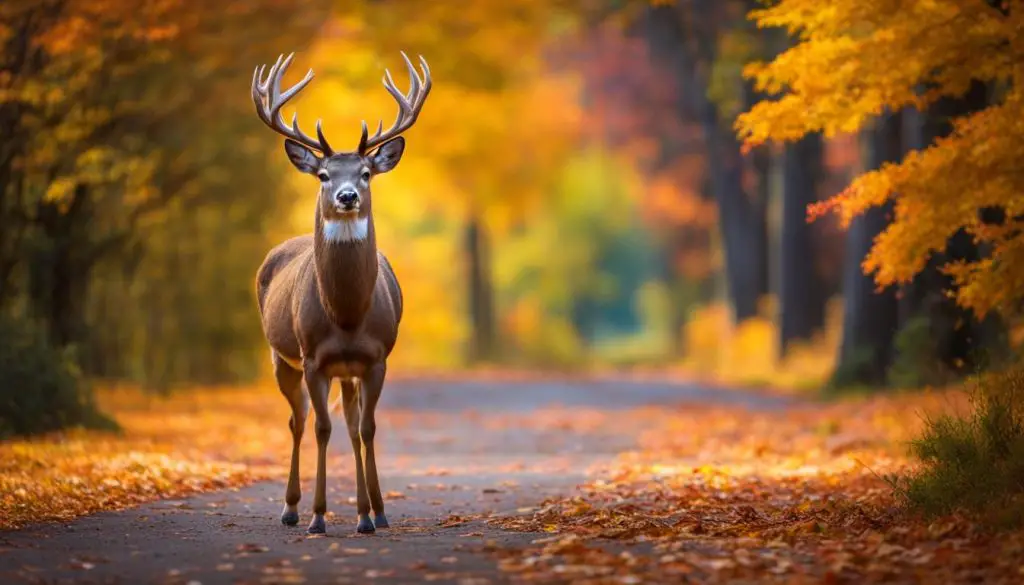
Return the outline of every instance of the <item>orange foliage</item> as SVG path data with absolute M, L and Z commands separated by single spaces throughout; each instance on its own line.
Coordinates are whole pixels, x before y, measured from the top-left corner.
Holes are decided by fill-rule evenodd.
M 259 479 L 287 477 L 286 456 L 292 445 L 283 401 L 274 387 L 228 389 L 198 389 L 161 398 L 130 390 L 100 392 L 100 405 L 118 420 L 124 430 L 123 436 L 97 432 L 76 431 L 30 440 L 16 440 L 0 444 L 0 528 L 13 528 L 32 522 L 63 520 L 98 511 L 120 509 L 153 499 L 179 497 L 197 492 L 239 486 Z M 305 441 L 303 462 L 306 478 L 315 472 L 315 441 Z M 351 458 L 332 453 L 332 469 L 344 468 Z
M 1010 315 L 1019 312 L 1024 280 L 1024 177 L 1017 170 L 1024 151 L 1024 93 L 1020 63 L 1024 61 L 1024 43 L 1019 32 L 1024 24 L 1024 13 L 1016 2 L 1004 8 L 977 0 L 943 0 L 916 3 L 882 0 L 852 3 L 810 0 L 786 0 L 752 14 L 760 26 L 781 26 L 798 35 L 800 42 L 768 64 L 756 64 L 747 69 L 762 90 L 783 95 L 760 103 L 738 119 L 737 128 L 748 146 L 771 140 L 791 140 L 818 129 L 829 136 L 857 130 L 886 108 L 916 107 L 923 110 L 943 96 L 961 97 L 975 80 L 1005 88 L 987 109 L 955 120 L 952 134 L 894 164 L 863 174 L 842 194 L 812 208 L 811 216 L 835 211 L 845 224 L 868 208 L 894 201 L 894 220 L 876 240 L 863 265 L 882 286 L 906 282 L 923 269 L 932 255 L 945 249 L 948 238 L 963 228 L 989 254 L 979 259 L 948 264 L 943 268 L 954 278 L 957 302 L 981 315 L 997 310 Z M 1002 211 L 1003 219 L 988 224 L 978 211 L 985 208 Z

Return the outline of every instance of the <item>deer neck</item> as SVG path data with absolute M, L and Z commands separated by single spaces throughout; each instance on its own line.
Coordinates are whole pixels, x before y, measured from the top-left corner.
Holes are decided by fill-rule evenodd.
M 326 312 L 335 324 L 343 329 L 355 329 L 361 324 L 370 307 L 378 273 L 378 264 L 373 219 L 371 214 L 355 219 L 335 222 L 326 220 L 318 209 L 316 214 L 314 244 L 314 260 L 318 292 Z

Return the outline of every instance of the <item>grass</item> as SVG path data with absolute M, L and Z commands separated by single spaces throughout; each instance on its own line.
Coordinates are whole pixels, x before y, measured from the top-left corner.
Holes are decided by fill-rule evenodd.
M 985 517 L 990 525 L 997 527 L 1018 527 L 1024 525 L 1024 367 L 1017 366 L 1004 371 L 987 374 L 977 379 L 970 393 L 970 409 L 967 413 L 947 414 L 927 419 L 923 433 L 911 443 L 911 453 L 923 463 L 915 474 L 890 480 L 897 493 L 911 509 L 933 517 L 961 511 Z

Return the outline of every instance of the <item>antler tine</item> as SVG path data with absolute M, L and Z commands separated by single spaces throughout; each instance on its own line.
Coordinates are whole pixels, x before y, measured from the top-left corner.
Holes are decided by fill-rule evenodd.
M 281 81 L 294 57 L 294 52 L 286 57 L 281 54 L 267 72 L 265 64 L 255 69 L 252 88 L 252 96 L 257 109 L 257 114 L 266 125 L 279 134 L 319 151 L 328 156 L 333 153 L 322 131 L 322 120 L 317 121 L 317 139 L 312 138 L 298 128 L 297 112 L 293 114 L 291 125 L 286 125 L 280 111 L 286 103 L 294 97 L 310 83 L 314 76 L 313 69 L 309 70 L 303 79 L 283 92 L 281 90 Z
M 383 121 L 379 119 L 377 128 L 375 132 L 372 137 L 368 138 L 371 140 L 374 140 L 378 138 L 381 134 L 383 127 Z M 365 121 L 363 121 L 364 126 L 365 125 Z
M 323 148 L 323 151 L 326 155 L 333 152 L 323 132 L 322 127 L 322 120 L 318 119 L 316 123 L 316 131 L 318 140 L 320 144 Z
M 389 71 L 386 68 L 385 72 L 383 82 L 387 91 L 392 95 L 399 105 L 399 112 L 393 125 L 385 134 L 390 134 L 400 127 L 409 113 L 411 108 L 409 101 L 405 97 L 397 88 Z
M 388 130 L 382 132 L 383 122 L 379 122 L 377 132 L 371 137 L 361 140 L 359 153 L 363 154 L 370 149 L 396 137 L 411 127 L 417 119 L 432 85 L 429 69 L 425 59 L 419 55 L 419 60 L 424 76 L 421 80 L 415 67 L 406 54 L 402 52 L 402 57 L 405 62 L 410 78 L 410 87 L 408 93 L 404 94 L 398 89 L 388 69 L 385 70 L 382 82 L 389 94 L 394 98 L 398 105 L 399 111 L 394 122 Z
M 413 101 L 418 94 L 420 87 L 420 78 L 412 63 L 406 54 L 402 50 L 401 54 L 405 62 L 410 80 L 410 87 L 409 91 L 405 96 L 407 101 Z
M 251 96 L 256 107 L 256 111 L 261 120 L 265 122 L 265 123 L 269 121 L 264 118 L 263 111 L 263 102 L 262 95 L 260 91 L 260 86 L 262 82 L 262 77 L 264 66 L 255 67 L 251 89 Z
M 422 98 L 424 101 L 432 87 L 432 81 L 428 64 L 424 57 L 420 54 L 419 58 L 420 64 L 424 74 L 424 83 Z
M 282 65 L 283 55 L 279 55 L 275 63 L 268 69 L 266 80 L 261 83 L 261 93 L 268 99 L 268 108 L 276 101 L 279 91 L 274 89 L 274 84 L 281 82 L 278 76 L 278 72 Z

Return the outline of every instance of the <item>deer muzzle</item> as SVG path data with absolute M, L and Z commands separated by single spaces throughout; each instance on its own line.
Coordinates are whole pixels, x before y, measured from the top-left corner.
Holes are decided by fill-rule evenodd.
M 359 202 L 359 196 L 358 192 L 350 188 L 346 188 L 338 191 L 335 195 L 335 201 L 338 208 L 343 211 L 352 211 L 358 208 Z

